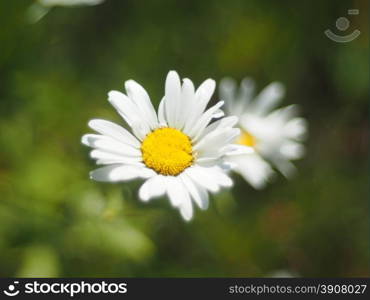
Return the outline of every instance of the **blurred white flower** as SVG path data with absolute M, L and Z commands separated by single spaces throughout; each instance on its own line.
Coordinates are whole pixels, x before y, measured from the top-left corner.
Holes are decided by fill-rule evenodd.
M 30 23 L 35 23 L 42 19 L 50 10 L 52 7 L 57 6 L 67 6 L 71 7 L 76 6 L 92 6 L 100 4 L 104 2 L 106 0 L 36 0 L 28 9 L 27 14 L 27 18 Z
M 267 274 L 266 277 L 273 278 L 296 278 L 301 277 L 296 273 L 292 271 L 288 270 L 281 269 L 283 270 L 276 270 L 272 272 Z
M 297 105 L 292 105 L 281 108 L 276 108 L 284 94 L 284 88 L 282 84 L 275 82 L 270 84 L 254 98 L 254 83 L 251 79 L 245 78 L 238 89 L 235 81 L 229 78 L 225 78 L 220 82 L 219 90 L 221 99 L 225 100 L 225 107 L 228 114 L 239 116 L 239 121 L 238 125 L 241 130 L 241 134 L 236 143 L 255 148 L 253 154 L 228 155 L 228 161 L 233 164 L 233 169 L 240 174 L 255 188 L 263 188 L 266 184 L 269 178 L 274 172 L 270 164 L 275 167 L 286 177 L 290 177 L 294 173 L 295 168 L 291 161 L 300 158 L 304 155 L 304 147 L 302 143 L 306 135 L 307 129 L 307 124 L 304 118 L 297 117 Z
M 224 170 L 223 157 L 226 152 L 238 151 L 242 147 L 230 144 L 239 135 L 240 130 L 232 127 L 238 122 L 236 117 L 223 118 L 209 125 L 212 119 L 222 117 L 223 113 L 220 109 L 222 101 L 206 110 L 206 106 L 210 100 L 215 88 L 215 81 L 210 79 L 203 82 L 196 91 L 191 80 L 185 78 L 182 85 L 178 74 L 174 71 L 170 71 L 167 76 L 165 84 L 165 94 L 159 106 L 158 115 L 155 111 L 148 94 L 143 87 L 133 80 L 129 80 L 124 83 L 127 95 L 117 91 L 109 91 L 108 100 L 131 128 L 131 132 L 118 125 L 108 121 L 96 119 L 89 122 L 89 126 L 100 134 L 87 134 L 82 137 L 82 143 L 95 149 L 91 151 L 91 157 L 97 160 L 97 164 L 108 165 L 90 173 L 91 178 L 98 181 L 114 182 L 125 181 L 137 178 L 146 180 L 139 190 L 139 196 L 141 200 L 146 202 L 155 197 L 167 195 L 172 205 L 180 210 L 182 217 L 186 220 L 190 220 L 193 215 L 192 199 L 202 209 L 208 209 L 208 192 L 218 192 L 221 187 L 228 187 L 232 185 L 232 181 L 226 174 Z
M 37 0 L 41 5 L 49 7 L 54 6 L 74 6 L 85 5 L 89 5 L 91 6 L 100 4 L 104 2 L 106 0 Z

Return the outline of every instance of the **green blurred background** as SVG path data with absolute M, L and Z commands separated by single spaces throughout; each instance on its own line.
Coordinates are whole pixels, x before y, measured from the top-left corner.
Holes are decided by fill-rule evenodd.
M 103 5 L 76 8 L 56 7 L 36 24 L 27 23 L 27 13 L 32 1 L 0 1 L 0 276 L 155 276 L 271 276 L 282 273 L 297 276 L 369 276 L 369 203 L 368 166 L 369 134 L 368 111 L 369 80 L 368 1 L 265 1 L 251 0 L 207 1 L 129 1 L 107 0 Z M 86 125 L 89 119 L 99 117 L 123 123 L 107 101 L 107 92 L 112 89 L 123 89 L 124 80 L 133 79 L 145 86 L 156 106 L 163 95 L 165 76 L 170 69 L 176 69 L 182 77 L 189 77 L 198 85 L 209 76 L 218 81 L 226 75 L 240 79 L 247 75 L 255 78 L 260 89 L 270 82 L 280 80 L 288 89 L 283 105 L 294 103 L 300 104 L 302 115 L 309 120 L 309 136 L 306 157 L 296 164 L 300 172 L 289 182 L 280 175 L 263 191 L 254 191 L 239 176 L 235 176 L 235 188 L 213 196 L 210 207 L 205 213 L 197 210 L 193 222 L 185 223 L 165 198 L 142 204 L 137 197 L 138 180 L 127 184 L 107 184 L 90 181 L 87 173 L 96 167 L 79 140 L 89 130 Z M 339 16 L 347 16 L 351 22 L 350 32 L 355 29 L 361 30 L 361 36 L 350 43 L 342 44 L 331 41 L 323 33 L 327 28 L 336 33 L 335 22 Z M 360 8 L 359 16 L 348 16 L 347 9 Z

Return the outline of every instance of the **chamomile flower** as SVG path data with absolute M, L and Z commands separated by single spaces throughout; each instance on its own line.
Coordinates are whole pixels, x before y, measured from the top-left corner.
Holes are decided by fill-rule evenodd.
M 305 119 L 297 117 L 297 105 L 292 105 L 281 108 L 277 107 L 284 94 L 284 88 L 282 84 L 275 82 L 270 84 L 254 98 L 254 83 L 251 79 L 245 78 L 238 89 L 235 81 L 229 78 L 225 78 L 220 82 L 219 90 L 221 99 L 225 100 L 225 109 L 228 114 L 235 115 L 239 118 L 238 126 L 241 130 L 241 134 L 236 143 L 250 147 L 255 150 L 253 153 L 228 156 L 228 161 L 234 165 L 234 170 L 244 177 L 244 179 L 257 189 L 264 187 L 271 176 L 274 172 L 272 166 L 277 168 L 285 177 L 289 177 L 294 173 L 295 168 L 291 161 L 301 158 L 304 154 L 304 147 L 301 143 L 305 137 L 307 129 L 307 125 Z
M 121 126 L 106 120 L 95 119 L 88 122 L 89 126 L 100 134 L 87 134 L 82 137 L 82 143 L 93 148 L 90 155 L 100 165 L 107 165 L 90 173 L 91 178 L 98 181 L 117 182 L 140 178 L 144 181 L 139 190 L 139 198 L 145 202 L 155 197 L 167 195 L 172 205 L 178 209 L 185 220 L 190 220 L 193 215 L 193 201 L 203 210 L 207 209 L 209 201 L 209 192 L 216 193 L 223 187 L 228 187 L 232 186 L 232 181 L 225 172 L 224 167 L 223 156 L 231 151 L 241 151 L 231 144 L 240 133 L 239 129 L 233 127 L 237 122 L 237 118 L 232 116 L 220 119 L 211 123 L 212 119 L 222 117 L 223 113 L 220 109 L 223 104 L 222 100 L 206 110 L 207 105 L 210 100 L 215 88 L 215 82 L 210 79 L 204 81 L 196 91 L 190 79 L 183 79 L 182 85 L 178 74 L 174 71 L 170 71 L 167 76 L 165 84 L 165 94 L 159 106 L 157 114 L 145 89 L 135 81 L 129 80 L 125 82 L 126 94 L 116 91 L 109 91 L 108 96 L 109 101 L 130 127 L 130 132 Z

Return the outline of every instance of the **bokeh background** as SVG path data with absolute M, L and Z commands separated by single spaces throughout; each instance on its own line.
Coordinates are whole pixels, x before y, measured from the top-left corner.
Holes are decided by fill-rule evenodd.
M 134 276 L 177 276 L 278 276 L 282 274 L 294 276 L 369 276 L 369 204 L 368 199 L 369 135 L 368 108 L 369 80 L 368 1 L 269 1 L 247 0 L 212 1 L 131 1 L 106 0 L 102 5 L 88 7 L 55 7 L 37 23 L 28 22 L 29 7 L 34 1 L 0 1 L 0 276 Z M 197 210 L 193 222 L 185 223 L 164 197 L 144 205 L 138 200 L 137 189 L 141 182 L 118 184 L 97 183 L 89 180 L 88 172 L 96 167 L 79 139 L 86 132 L 88 119 L 99 117 L 123 123 L 107 101 L 107 92 L 112 89 L 123 89 L 123 81 L 133 78 L 145 87 L 156 106 L 163 95 L 165 77 L 169 69 L 176 69 L 182 77 L 189 77 L 198 85 L 205 79 L 211 77 L 218 81 L 225 75 L 240 79 L 247 75 L 254 77 L 260 89 L 272 81 L 282 81 L 288 90 L 283 105 L 298 103 L 302 114 L 309 122 L 309 135 L 306 158 L 296 163 L 299 173 L 290 182 L 280 175 L 263 191 L 255 191 L 236 175 L 234 188 L 213 196 L 209 210 L 202 212 Z M 356 29 L 362 30 L 360 37 L 350 43 L 342 44 L 331 41 L 323 33 L 327 28 L 340 35 L 334 23 L 341 16 L 347 16 L 352 23 L 345 35 Z M 348 16 L 347 9 L 360 9 L 359 16 Z

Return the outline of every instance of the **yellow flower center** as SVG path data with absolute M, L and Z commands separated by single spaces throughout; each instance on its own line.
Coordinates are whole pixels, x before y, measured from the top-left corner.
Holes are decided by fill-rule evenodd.
M 159 128 L 153 131 L 146 136 L 141 145 L 142 157 L 145 164 L 148 167 L 163 175 L 169 175 L 176 176 L 188 167 L 192 165 L 194 159 L 192 151 L 192 146 L 190 138 L 179 130 L 173 128 L 166 127 L 162 128 Z
M 237 143 L 243 145 L 251 147 L 254 147 L 256 145 L 257 141 L 255 137 L 248 132 L 242 130 L 240 135 L 237 141 Z

